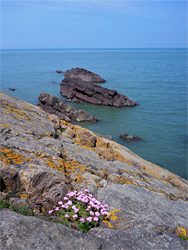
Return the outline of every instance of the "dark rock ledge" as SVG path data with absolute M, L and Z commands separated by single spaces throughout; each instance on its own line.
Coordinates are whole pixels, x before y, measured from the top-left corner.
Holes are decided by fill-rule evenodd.
M 40 107 L 45 111 L 51 114 L 55 114 L 61 119 L 68 121 L 73 121 L 82 122 L 84 121 L 95 122 L 99 120 L 93 117 L 94 116 L 89 115 L 89 113 L 83 110 L 77 110 L 72 107 L 72 106 L 67 104 L 61 100 L 50 94 L 44 93 L 43 91 L 38 98 L 40 102 L 41 103 L 37 105 Z
M 138 104 L 122 94 L 120 94 L 115 90 L 104 88 L 96 84 L 82 80 L 81 78 L 75 77 L 69 77 L 69 76 L 64 79 L 60 85 L 60 91 L 61 95 L 70 99 L 76 98 L 89 103 L 100 105 L 119 107 L 127 106 L 128 107 L 133 106 L 137 106 Z

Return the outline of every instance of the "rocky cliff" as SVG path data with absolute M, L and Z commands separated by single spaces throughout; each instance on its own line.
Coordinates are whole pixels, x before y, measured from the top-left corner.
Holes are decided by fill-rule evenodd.
M 16 194 L 17 199 L 27 199 L 32 206 L 36 216 L 25 216 L 6 209 L 0 210 L 0 246 L 4 249 L 110 249 L 187 249 L 187 242 L 174 234 L 178 226 L 185 229 L 188 223 L 187 212 L 187 196 L 188 182 L 172 173 L 136 155 L 127 148 L 107 139 L 98 136 L 92 132 L 79 126 L 73 125 L 61 120 L 57 116 L 48 114 L 36 106 L 14 98 L 0 91 L 1 105 L 0 143 L 1 151 L 0 174 L 0 193 Z M 61 200 L 69 190 L 80 190 L 89 189 L 98 200 L 109 205 L 110 215 L 97 227 L 92 229 L 86 234 L 57 223 L 53 223 L 45 220 L 45 216 L 55 203 Z

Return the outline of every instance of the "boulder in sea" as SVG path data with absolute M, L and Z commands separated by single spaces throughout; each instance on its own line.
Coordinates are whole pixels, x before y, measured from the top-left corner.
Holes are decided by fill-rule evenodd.
M 129 142 L 134 141 L 142 141 L 142 139 L 141 138 L 137 136 L 131 135 L 124 133 L 122 133 L 119 137 L 124 140 Z
M 73 99 L 76 98 L 89 103 L 100 105 L 119 107 L 128 106 L 137 106 L 138 104 L 122 94 L 120 94 L 115 90 L 104 88 L 96 84 L 89 82 L 87 82 L 80 78 L 74 77 L 66 77 L 62 82 L 60 85 L 60 92 L 61 94 L 69 99 Z
M 86 121 L 95 122 L 99 120 L 97 119 L 92 116 L 87 112 L 83 110 L 77 110 L 72 107 L 72 106 L 67 104 L 61 100 L 54 96 L 43 92 L 40 95 L 38 98 L 40 102 L 41 103 L 37 105 L 40 107 L 45 111 L 51 114 L 55 114 L 61 119 L 68 121 L 74 121 L 81 122 Z
M 105 79 L 99 76 L 99 75 L 85 69 L 81 68 L 76 67 L 78 68 L 73 68 L 70 70 L 66 70 L 64 74 L 64 75 L 69 77 L 72 78 L 79 78 L 87 82 L 94 83 L 104 83 L 105 81 Z
M 9 88 L 9 90 L 14 91 L 15 91 L 15 88 Z
M 60 74 L 61 73 L 63 73 L 63 71 L 61 70 L 56 70 L 56 72 Z

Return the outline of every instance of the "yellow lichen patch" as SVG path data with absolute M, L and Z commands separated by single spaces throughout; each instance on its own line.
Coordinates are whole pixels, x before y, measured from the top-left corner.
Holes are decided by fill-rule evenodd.
M 111 225 L 115 223 L 113 222 L 122 222 L 122 219 L 117 216 L 117 215 L 120 211 L 120 209 L 114 209 L 113 211 L 109 212 L 109 216 L 104 219 L 103 222 L 108 224 L 108 225 L 110 228 L 114 228 L 114 225 Z M 111 222 L 111 223 L 107 220 L 108 218 Z
M 24 159 L 23 160 L 23 155 L 16 152 L 13 152 L 12 150 L 0 147 L 1 153 L 1 161 L 5 163 L 6 164 L 22 164 Z
M 2 127 L 7 128 L 8 126 L 9 125 L 3 124 L 1 124 Z
M 23 198 L 27 198 L 27 195 L 24 193 L 23 193 L 19 195 L 21 196 L 19 197 Z

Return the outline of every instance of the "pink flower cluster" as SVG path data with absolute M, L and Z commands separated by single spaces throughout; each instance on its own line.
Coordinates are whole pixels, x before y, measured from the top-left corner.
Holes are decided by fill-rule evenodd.
M 65 212 L 65 218 L 70 218 L 71 216 L 73 220 L 75 219 L 83 223 L 86 222 L 98 222 L 100 218 L 102 218 L 109 215 L 108 210 L 107 212 L 108 205 L 102 205 L 99 201 L 92 197 L 92 194 L 89 193 L 89 190 L 85 189 L 85 193 L 82 191 L 78 192 L 76 191 L 70 192 L 64 197 L 64 201 L 59 201 L 57 206 L 54 210 L 50 210 L 49 212 L 50 216 L 53 212 L 58 212 L 62 209 L 63 209 L 70 212 Z M 83 206 L 84 208 L 84 215 L 82 215 L 81 207 L 83 211 Z M 74 210 L 74 215 L 73 213 Z M 88 216 L 85 215 L 87 214 Z

